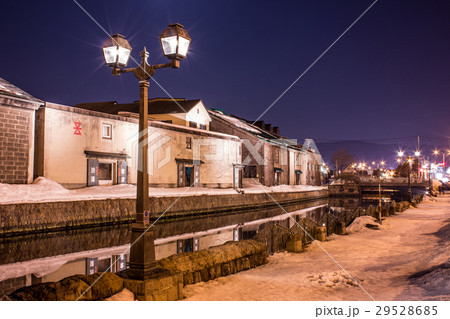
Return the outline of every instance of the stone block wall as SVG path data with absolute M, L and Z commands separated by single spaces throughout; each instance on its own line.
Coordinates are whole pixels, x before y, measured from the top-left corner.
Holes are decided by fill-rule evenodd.
M 354 196 L 358 197 L 360 194 L 360 187 L 356 184 L 352 182 L 347 182 L 344 184 L 334 184 L 329 186 L 330 197 L 331 196 Z
M 228 242 L 222 245 L 213 247 L 206 250 L 195 252 L 191 252 L 174 255 L 158 261 L 157 266 L 182 275 L 184 286 L 204 281 L 208 281 L 222 276 L 226 276 L 267 263 L 267 258 L 266 245 L 260 242 L 253 240 L 245 240 L 236 242 Z
M 28 172 L 30 143 L 29 139 L 30 135 L 30 131 L 34 114 L 33 110 L 4 106 L 0 106 L 0 183 L 8 183 L 15 184 L 28 182 Z
M 21 287 L 25 286 L 26 282 L 26 278 L 25 276 L 21 276 L 21 277 L 14 278 L 10 278 L 3 281 L 0 281 L 0 296 L 6 295 L 12 292 Z
M 132 292 L 137 300 L 144 301 L 176 301 L 184 298 L 183 293 L 183 276 L 178 273 L 173 273 L 167 269 L 155 268 L 155 273 L 146 280 L 145 281 L 129 279 L 127 278 L 127 270 L 119 274 L 120 276 L 124 277 L 124 287 Z
M 245 240 L 238 242 L 231 242 L 202 251 L 185 253 L 171 256 L 155 262 L 154 267 L 145 281 L 129 279 L 129 270 L 114 274 L 109 272 L 90 275 L 77 275 L 66 278 L 60 281 L 38 284 L 18 289 L 4 299 L 9 300 L 22 300 L 26 301 L 39 300 L 51 300 L 55 301 L 70 300 L 103 300 L 121 291 L 125 288 L 133 292 L 135 299 L 153 301 L 171 301 L 183 299 L 183 287 L 187 285 L 210 280 L 245 270 L 267 263 L 266 245 L 253 240 Z
M 135 199 L 107 199 L 105 200 L 71 201 L 39 203 L 8 204 L 0 205 L 0 236 L 10 236 L 28 233 L 48 232 L 54 230 L 84 228 L 101 225 L 106 225 L 132 222 L 135 218 Z M 305 192 L 272 192 L 270 198 L 266 193 L 252 194 L 218 195 L 205 195 L 174 197 L 150 197 L 150 204 L 156 215 L 170 207 L 163 218 L 174 218 L 186 216 L 197 216 L 238 213 L 253 211 L 260 208 L 278 207 L 276 203 L 285 204 L 293 204 L 328 197 L 328 190 Z

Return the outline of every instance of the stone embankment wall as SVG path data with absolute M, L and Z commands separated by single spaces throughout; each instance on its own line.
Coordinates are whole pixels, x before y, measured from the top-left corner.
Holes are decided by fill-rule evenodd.
M 70 201 L 39 203 L 10 204 L 0 205 L 0 236 L 11 236 L 68 229 L 73 229 L 133 222 L 135 218 L 135 199 L 106 199 L 104 200 Z M 150 205 L 155 216 L 167 211 L 163 219 L 222 214 L 239 213 L 264 208 L 276 207 L 278 203 L 286 205 L 328 197 L 328 189 L 315 191 L 303 192 L 274 192 L 269 195 L 264 193 L 252 194 L 218 195 L 203 195 L 175 197 L 150 197 Z
M 360 189 L 359 185 L 353 182 L 347 181 L 347 182 L 339 184 L 333 184 L 328 187 L 330 196 L 360 196 Z
M 152 274 L 144 281 L 129 279 L 127 270 L 117 274 L 105 273 L 100 277 L 100 273 L 92 275 L 77 275 L 69 277 L 57 282 L 39 284 L 19 289 L 3 299 L 10 300 L 78 300 L 100 300 L 105 299 L 121 291 L 126 288 L 134 293 L 136 299 L 160 301 L 167 300 L 178 300 L 183 298 L 183 287 L 187 285 L 210 280 L 252 268 L 267 263 L 266 245 L 253 239 L 236 242 L 228 242 L 223 245 L 201 251 L 178 254 L 155 262 Z
M 78 300 L 103 300 L 121 291 L 125 288 L 133 292 L 135 297 L 139 300 L 151 300 L 155 301 L 172 300 L 178 300 L 183 298 L 183 287 L 187 285 L 214 279 L 258 266 L 267 263 L 268 243 L 280 250 L 285 249 L 294 252 L 301 252 L 304 243 L 308 243 L 314 239 L 324 241 L 330 233 L 345 234 L 345 227 L 352 222 L 354 218 L 365 215 L 369 215 L 378 218 L 389 216 L 407 209 L 410 205 L 417 206 L 422 200 L 422 196 L 415 196 L 411 202 L 389 203 L 381 207 L 381 217 L 379 207 L 370 206 L 367 210 L 359 208 L 353 212 L 343 211 L 339 217 L 328 214 L 323 216 L 322 220 L 317 223 L 305 218 L 299 221 L 300 228 L 297 224 L 289 230 L 279 225 L 271 225 L 252 240 L 245 240 L 237 242 L 228 242 L 223 245 L 201 251 L 178 254 L 155 262 L 152 275 L 145 281 L 129 279 L 127 271 L 116 274 L 110 273 L 87 275 L 77 275 L 66 278 L 58 282 L 44 283 L 18 289 L 8 296 L 4 296 L 2 300 Z
M 256 235 L 254 239 L 266 244 L 268 254 L 286 250 L 296 252 L 301 251 L 303 246 L 308 244 L 314 240 L 326 240 L 327 236 L 334 234 L 344 235 L 346 232 L 346 227 L 352 223 L 355 218 L 362 216 L 371 216 L 380 220 L 380 222 L 382 217 L 387 217 L 406 210 L 410 205 L 417 206 L 421 201 L 424 196 L 418 195 L 413 198 L 412 203 L 406 202 L 397 203 L 394 201 L 385 204 L 381 206 L 381 217 L 380 214 L 380 207 L 369 206 L 368 209 L 359 208 L 352 210 L 343 210 L 337 216 L 330 213 L 324 214 L 318 222 L 314 221 L 306 217 L 298 219 L 295 225 L 290 228 L 277 224 L 271 224 Z

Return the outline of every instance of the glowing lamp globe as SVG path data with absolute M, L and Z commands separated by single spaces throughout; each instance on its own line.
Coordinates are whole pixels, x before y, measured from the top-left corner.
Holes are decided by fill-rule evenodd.
M 173 60 L 181 60 L 185 58 L 187 54 L 191 39 L 186 31 L 181 24 L 175 23 L 176 24 L 171 24 L 164 30 L 160 36 L 160 40 L 163 53 L 168 59 Z
M 115 68 L 121 68 L 126 66 L 128 62 L 130 55 L 132 49 L 130 45 L 123 35 L 117 34 L 113 34 L 103 43 L 102 48 L 103 53 L 106 65 Z

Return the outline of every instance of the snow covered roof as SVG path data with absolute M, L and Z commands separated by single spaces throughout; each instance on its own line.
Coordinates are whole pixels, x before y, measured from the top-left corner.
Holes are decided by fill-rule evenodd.
M 160 114 L 183 113 L 187 113 L 202 101 L 199 99 L 193 100 L 179 99 L 157 98 L 155 99 L 149 99 L 148 112 L 150 114 Z M 75 107 L 88 110 L 112 114 L 119 114 L 119 112 L 124 112 L 139 113 L 139 101 L 131 103 L 124 103 L 120 104 L 115 101 L 108 101 L 106 102 L 80 103 L 75 105 Z
M 209 112 L 229 122 L 239 128 L 243 129 L 252 133 L 259 134 L 261 130 L 256 127 L 241 120 L 237 118 L 232 116 L 226 115 L 222 112 L 218 110 L 209 110 Z
M 24 100 L 26 100 L 32 102 L 37 102 L 42 103 L 44 102 L 34 97 L 30 94 L 17 87 L 11 83 L 0 77 L 0 95 L 2 95 L 17 98 Z
M 235 116 L 226 114 L 222 111 L 217 109 L 209 109 L 208 112 L 212 115 L 220 118 L 239 128 L 244 130 L 270 143 L 279 145 L 284 147 L 288 147 L 297 150 L 301 150 L 303 146 L 297 144 L 295 140 L 291 140 L 282 136 L 268 132 L 259 127 L 248 122 Z

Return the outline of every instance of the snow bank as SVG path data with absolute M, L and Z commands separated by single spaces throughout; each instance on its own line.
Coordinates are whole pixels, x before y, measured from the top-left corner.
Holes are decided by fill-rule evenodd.
M 267 191 L 272 192 L 286 192 L 305 191 L 309 191 L 322 190 L 327 188 L 328 187 L 320 186 L 299 185 L 277 185 L 279 186 L 268 187 L 264 187 Z
M 57 197 L 66 196 L 71 192 L 59 184 L 49 179 L 43 177 L 39 177 L 31 184 L 6 184 L 0 183 L 0 203 L 21 202 L 25 200 L 36 201 L 47 201 Z
M 106 299 L 103 300 L 106 301 L 134 301 L 136 300 L 134 294 L 129 290 L 125 288 L 122 291 Z
M 424 196 L 423 201 L 423 203 L 428 203 L 433 202 L 433 203 L 437 201 L 438 200 L 434 197 L 426 196 Z
M 450 293 L 450 257 L 446 262 L 438 268 L 416 279 L 415 282 L 417 284 L 428 291 L 429 294 L 436 295 L 442 295 Z
M 342 271 L 337 271 L 339 272 L 317 273 L 307 276 L 310 282 L 316 283 L 320 285 L 323 285 L 330 288 L 339 287 L 345 287 L 349 286 L 358 287 L 357 283 L 348 275 Z M 358 280 L 363 282 L 363 279 Z
M 375 230 L 385 229 L 383 226 L 378 223 L 376 219 L 370 216 L 360 216 L 355 219 L 346 229 L 348 233 L 353 233 L 365 231 L 372 229 Z

